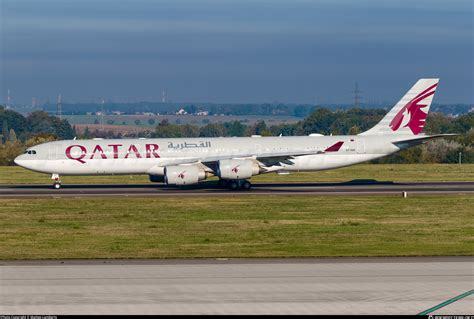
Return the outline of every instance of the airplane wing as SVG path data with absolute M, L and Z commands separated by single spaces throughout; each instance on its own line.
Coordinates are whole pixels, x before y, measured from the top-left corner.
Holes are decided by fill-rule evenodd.
M 178 165 L 187 164 L 202 163 L 206 165 L 214 163 L 220 160 L 231 159 L 255 159 L 261 162 L 266 161 L 288 160 L 297 156 L 310 155 L 325 153 L 323 152 L 314 150 L 312 151 L 284 152 L 274 152 L 266 154 L 256 156 L 255 154 L 240 154 L 235 156 L 231 155 L 213 156 L 203 158 L 201 157 L 170 158 L 160 162 L 160 166 Z
M 298 156 L 324 154 L 330 152 L 337 152 L 341 148 L 344 143 L 343 141 L 339 141 L 334 144 L 330 146 L 323 151 L 314 151 L 309 154 L 287 154 L 280 156 L 279 155 L 262 157 L 257 157 L 257 160 L 262 163 L 267 167 L 272 166 L 281 166 L 281 164 L 293 165 L 294 164 L 291 160 Z
M 339 141 L 330 146 L 323 151 L 319 150 L 298 151 L 288 152 L 289 151 L 281 152 L 270 152 L 266 154 L 256 155 L 251 153 L 247 154 L 232 155 L 212 156 L 204 158 L 200 157 L 171 158 L 160 162 L 160 166 L 191 164 L 200 163 L 210 167 L 214 166 L 217 161 L 229 159 L 253 159 L 258 161 L 261 166 L 270 167 L 268 166 L 280 165 L 284 163 L 289 165 L 293 165 L 292 159 L 299 156 L 310 155 L 324 154 L 328 152 L 338 152 L 344 142 L 343 141 Z
M 256 160 L 262 164 L 267 167 L 272 166 L 281 166 L 281 164 L 293 165 L 294 164 L 291 160 L 297 157 L 297 156 L 310 155 L 323 154 L 326 152 L 322 151 L 316 151 L 318 152 L 313 152 L 304 154 L 298 153 L 300 154 L 288 155 L 260 156 L 256 157 Z

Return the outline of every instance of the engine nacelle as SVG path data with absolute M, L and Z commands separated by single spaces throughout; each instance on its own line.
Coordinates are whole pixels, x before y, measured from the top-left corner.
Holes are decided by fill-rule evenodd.
M 193 165 L 186 166 L 169 166 L 165 167 L 164 174 L 164 180 L 166 184 L 171 185 L 184 185 L 195 184 L 202 180 L 206 179 L 206 172 L 202 169 L 197 166 Z
M 233 160 L 220 160 L 218 163 L 217 174 L 220 178 L 225 179 L 246 179 L 258 174 L 259 174 L 260 170 L 259 165 L 253 161 L 249 160 L 231 159 Z

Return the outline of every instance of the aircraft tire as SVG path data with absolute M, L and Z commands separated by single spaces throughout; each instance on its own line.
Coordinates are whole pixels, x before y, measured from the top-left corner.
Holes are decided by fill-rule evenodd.
M 229 182 L 229 188 L 232 190 L 237 190 L 239 185 L 238 185 L 237 181 L 233 181 L 235 180 Z
M 217 184 L 219 188 L 226 188 L 228 185 L 228 181 L 221 179 L 220 178 Z
M 242 182 L 241 187 L 244 190 L 250 190 L 251 188 L 251 184 L 250 182 L 245 180 L 245 181 Z

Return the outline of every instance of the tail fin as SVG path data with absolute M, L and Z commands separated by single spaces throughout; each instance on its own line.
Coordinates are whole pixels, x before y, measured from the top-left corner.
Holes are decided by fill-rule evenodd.
M 377 125 L 365 132 L 361 133 L 361 135 L 383 135 L 394 134 L 417 135 L 423 131 L 429 110 L 439 79 L 419 79 L 416 83 L 405 95 L 386 115 Z

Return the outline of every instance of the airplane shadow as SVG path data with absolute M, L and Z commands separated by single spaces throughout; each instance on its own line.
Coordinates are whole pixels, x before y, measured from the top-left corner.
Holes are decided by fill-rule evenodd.
M 218 186 L 216 181 L 208 181 L 193 185 L 181 186 L 168 186 L 160 183 L 140 184 L 63 184 L 61 189 L 131 189 L 144 189 L 177 190 L 190 190 L 215 189 L 222 190 Z M 294 188 L 305 187 L 357 186 L 372 185 L 403 185 L 403 183 L 396 183 L 392 181 L 379 181 L 372 179 L 357 179 L 343 182 L 306 182 L 284 183 L 253 183 L 252 185 L 254 189 L 269 187 L 285 187 L 287 188 L 296 187 Z M 42 184 L 40 185 L 14 185 L 10 186 L 6 185 L 8 188 L 21 189 L 47 189 L 53 187 L 50 185 Z

